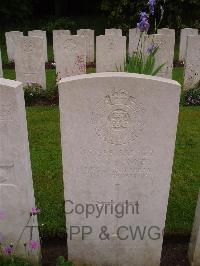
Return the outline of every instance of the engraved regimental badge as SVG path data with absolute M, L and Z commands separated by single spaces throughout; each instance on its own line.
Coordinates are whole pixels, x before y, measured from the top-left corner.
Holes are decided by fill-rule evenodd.
M 97 103 L 97 108 L 93 115 L 92 121 L 95 126 L 96 133 L 105 141 L 112 144 L 116 144 L 120 145 L 129 143 L 137 138 L 143 127 L 142 119 L 144 110 L 135 98 L 129 94 L 128 90 L 122 89 L 118 89 L 112 88 L 108 93 L 102 100 Z

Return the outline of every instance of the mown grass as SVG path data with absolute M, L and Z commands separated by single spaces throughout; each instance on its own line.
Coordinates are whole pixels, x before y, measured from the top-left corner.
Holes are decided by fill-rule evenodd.
M 47 70 L 46 71 L 46 80 L 47 88 L 49 89 L 53 88 L 56 84 L 56 73 L 55 69 L 49 69 Z M 14 69 L 5 69 L 4 68 L 3 73 L 4 78 L 9 79 L 13 79 L 14 81 L 16 77 Z M 96 69 L 91 67 L 87 69 L 87 73 L 94 73 Z
M 170 232 L 188 232 L 191 228 L 193 221 L 194 213 L 196 205 L 197 196 L 200 186 L 200 139 L 199 135 L 200 125 L 200 107 L 181 107 L 180 110 L 179 120 L 177 132 L 177 136 L 175 153 L 173 170 L 171 187 L 169 203 L 167 217 L 167 230 Z
M 29 135 L 30 146 L 32 167 L 35 191 L 37 205 L 42 209 L 42 211 L 39 217 L 40 225 L 44 224 L 41 230 L 46 235 L 57 235 L 62 234 L 65 230 L 64 203 L 63 190 L 62 171 L 61 154 L 60 139 L 59 116 L 58 107 L 29 107 L 27 110 L 27 116 Z

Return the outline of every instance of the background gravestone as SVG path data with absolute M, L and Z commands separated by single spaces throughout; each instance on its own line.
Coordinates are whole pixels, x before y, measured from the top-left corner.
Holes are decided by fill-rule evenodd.
M 200 264 L 200 192 L 199 194 L 198 200 L 197 202 L 196 213 L 195 215 L 193 228 L 190 241 L 189 250 L 189 254 L 188 252 L 190 264 L 193 266 L 199 266 Z
M 0 49 L 0 78 L 3 77 L 3 73 L 2 64 L 1 51 Z
M 28 36 L 33 37 L 39 37 L 43 38 L 44 54 L 45 58 L 45 62 L 48 62 L 48 58 L 47 45 L 47 40 L 46 31 L 38 30 L 33 30 L 28 32 Z
M 57 42 L 58 42 L 60 37 L 64 35 L 64 36 L 67 35 L 71 35 L 71 32 L 68 30 L 53 30 L 53 46 L 54 58 L 54 62 L 56 62 L 56 52 L 58 49 L 56 48 Z
M 157 33 L 160 34 L 166 35 L 170 35 L 173 36 L 174 40 L 174 46 L 175 44 L 175 30 L 174 29 L 166 28 L 161 28 L 159 29 L 158 29 Z
M 131 29 L 129 29 L 129 56 L 132 56 L 134 52 L 140 51 L 143 44 L 144 39 L 144 35 L 147 35 L 144 33 L 143 32 L 141 36 L 141 34 L 140 30 L 139 30 L 135 28 Z
M 84 37 L 75 35 L 63 35 L 57 40 L 56 51 L 56 71 L 58 78 L 59 79 L 63 77 L 75 75 L 85 74 L 86 72 L 86 41 Z
M 184 85 L 184 89 L 189 89 L 195 86 L 200 80 L 200 36 L 188 36 L 187 39 L 187 49 L 185 63 Z
M 61 125 L 62 159 L 63 165 L 65 205 L 68 234 L 68 249 L 69 259 L 77 265 L 91 265 L 156 266 L 160 265 L 160 260 L 168 201 L 174 152 L 181 86 L 177 82 L 149 76 L 120 72 L 116 73 L 100 73 L 62 79 L 59 84 L 59 96 Z M 85 212 L 80 212 L 80 204 L 85 205 L 86 203 L 95 205 L 95 212 L 87 217 Z M 144 234 L 143 240 L 137 234 L 134 241 L 131 237 L 131 230 L 135 231 L 137 225 Z M 118 214 L 122 208 L 129 208 L 122 217 L 116 216 L 117 212 L 111 211 L 111 204 L 114 210 L 118 204 Z M 97 208 L 105 208 L 105 204 L 109 209 L 103 211 L 99 218 L 97 215 Z M 104 240 L 104 234 L 100 235 L 106 225 L 109 238 Z M 78 212 L 69 213 L 79 204 Z M 75 227 L 76 234 L 71 234 Z M 89 234 L 84 235 L 82 229 Z M 138 203 L 138 212 L 135 207 Z
M 171 35 L 173 35 L 175 39 L 175 30 L 174 29 L 166 28 L 161 28 L 157 30 L 158 34 Z
M 29 253 L 30 259 L 36 262 L 39 260 L 39 250 L 31 251 L 29 249 L 30 240 L 39 241 L 39 235 L 37 225 L 37 217 L 35 217 L 27 224 L 30 217 L 30 213 L 35 204 L 29 151 L 26 117 L 25 109 L 24 94 L 22 86 L 20 82 L 3 79 L 0 79 L 0 211 L 5 215 L 1 221 L 1 226 L 0 230 L 3 235 L 3 240 L 2 245 L 13 243 L 13 247 L 15 251 L 15 255 L 26 257 L 27 255 L 24 245 L 25 242 Z M 31 227 L 26 227 L 21 239 L 17 245 L 18 240 L 21 233 L 26 225 L 29 226 L 34 226 L 32 232 L 32 238 L 31 235 Z
M 77 31 L 77 35 L 79 35 L 85 37 L 86 41 L 86 51 L 87 63 L 91 63 L 94 62 L 94 30 L 88 29 L 81 29 Z
M 22 37 L 23 35 L 23 33 L 18 31 L 9 31 L 11 32 L 6 32 L 5 35 L 6 39 L 7 53 L 9 61 L 14 61 L 15 59 L 15 55 L 16 45 L 17 47 L 19 37 Z
M 120 70 L 121 67 L 123 70 L 123 66 L 126 59 L 126 37 L 124 36 L 107 35 L 107 36 L 103 35 L 101 36 L 97 36 L 96 45 L 96 72 L 111 72 L 119 70 Z
M 17 46 L 15 63 L 16 79 L 17 80 L 23 82 L 24 86 L 27 85 L 36 84 L 40 85 L 44 90 L 46 87 L 45 62 L 44 51 L 44 43 L 43 38 L 39 37 L 30 37 L 24 36 L 26 37 L 20 37 L 19 41 L 19 45 Z
M 198 29 L 189 28 L 185 28 L 181 30 L 180 40 L 179 57 L 179 61 L 184 61 L 185 59 L 186 54 L 187 42 L 187 37 L 190 35 L 198 35 Z
M 153 34 L 144 37 L 145 39 L 144 52 L 147 57 L 148 53 L 147 50 L 153 43 L 156 47 L 158 46 L 159 48 L 155 56 L 155 69 L 165 63 L 165 64 L 162 68 L 157 74 L 156 76 L 162 77 L 165 78 L 172 79 L 173 64 L 174 54 L 174 37 L 170 35 L 157 34 Z
M 109 29 L 105 29 L 105 35 L 111 35 L 118 36 L 122 36 L 122 29 L 111 28 Z

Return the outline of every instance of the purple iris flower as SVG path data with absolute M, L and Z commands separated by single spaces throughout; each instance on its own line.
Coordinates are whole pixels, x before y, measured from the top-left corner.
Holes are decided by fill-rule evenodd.
M 153 52 L 157 47 L 155 44 L 151 44 L 147 49 L 147 51 L 149 54 Z
M 34 250 L 39 249 L 40 245 L 40 242 L 39 241 L 31 240 L 29 244 L 31 250 Z
M 148 31 L 150 27 L 150 25 L 148 21 L 148 18 L 142 18 L 142 19 L 138 24 L 137 22 L 137 27 L 140 31 L 141 32 L 148 32 Z
M 33 209 L 32 207 L 31 215 L 35 216 L 36 215 L 40 214 L 41 210 L 39 208 L 35 207 Z
M 140 12 L 140 21 L 145 18 L 146 19 L 148 19 L 148 16 L 146 12 Z
M 11 246 L 7 246 L 3 248 L 4 255 L 5 254 L 10 255 L 12 253 L 13 249 Z
M 151 14 L 154 16 L 155 10 L 155 0 L 149 0 L 149 2 L 148 2 Z

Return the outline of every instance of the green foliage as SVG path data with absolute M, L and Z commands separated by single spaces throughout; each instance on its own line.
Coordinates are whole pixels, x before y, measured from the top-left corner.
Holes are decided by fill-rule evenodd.
M 188 90 L 183 92 L 182 100 L 182 104 L 186 106 L 200 106 L 200 81 L 197 85 L 192 88 Z
M 0 265 L 3 266 L 31 266 L 31 264 L 23 259 L 22 259 L 15 257 L 11 256 L 13 257 L 6 257 L 0 256 Z
M 56 103 L 58 103 L 59 97 L 58 91 L 58 87 L 57 84 L 51 88 L 47 88 L 45 92 L 45 97 L 50 104 L 52 105 Z
M 58 88 L 57 84 L 56 84 L 50 88 L 47 88 L 45 91 L 40 85 L 36 84 L 32 84 L 34 85 L 29 85 L 25 87 L 24 88 L 24 94 L 26 105 L 32 105 L 40 103 L 41 104 L 48 104 L 52 105 L 56 103 L 57 105 L 59 96 L 58 95 Z
M 75 22 L 73 21 L 68 17 L 59 17 L 61 18 L 57 18 L 53 20 L 52 19 L 47 21 L 42 27 L 42 30 L 45 30 L 48 34 L 52 33 L 53 30 L 58 29 L 65 29 L 72 30 L 75 26 Z
M 135 73 L 150 75 L 154 76 L 162 69 L 165 64 L 165 63 L 156 68 L 155 67 L 155 55 L 157 52 L 159 48 L 160 47 L 158 47 L 153 50 L 153 51 L 149 53 L 149 54 L 146 59 L 141 51 L 139 51 L 135 53 L 131 56 L 128 56 L 127 60 L 124 64 L 124 72 Z
M 57 261 L 56 266 L 73 266 L 74 264 L 72 262 L 66 261 L 64 257 L 60 256 L 61 257 L 58 257 Z
M 130 0 L 102 0 L 101 5 L 101 9 L 108 15 L 109 25 L 122 28 L 127 34 L 127 29 L 136 27 L 136 24 L 138 20 L 140 11 L 148 11 L 148 0 L 142 0 L 138 1 Z M 195 26 L 199 22 L 199 18 L 200 0 L 167 0 L 166 3 L 164 18 L 161 26 L 166 26 L 174 28 L 179 29 L 185 26 Z M 159 0 L 156 3 L 155 15 L 157 19 L 157 22 L 160 15 L 160 6 L 165 1 Z M 186 11 L 186 10 L 190 10 L 190 17 Z M 151 25 L 154 22 L 150 20 Z
M 43 89 L 42 89 L 40 85 L 36 84 L 32 84 L 34 85 L 29 85 L 25 87 L 24 88 L 24 93 L 25 101 L 27 105 L 33 104 L 35 103 L 42 98 L 44 98 L 45 95 L 43 94 L 45 93 Z
M 110 26 L 122 28 L 125 33 L 127 33 L 129 28 L 132 28 L 134 24 L 135 26 L 139 15 L 139 13 L 144 7 L 146 3 L 147 2 L 143 0 L 134 2 L 130 0 L 102 0 L 101 7 L 101 8 L 108 16 L 108 21 Z
M 5 21 L 13 24 L 17 22 L 22 21 L 25 19 L 29 18 L 29 17 L 32 13 L 32 1 L 26 0 L 15 0 L 9 1 L 5 0 L 1 0 L 0 9 L 0 21 L 2 21 L 1 26 L 2 26 L 4 22 L 5 25 Z
M 149 13 L 149 9 L 148 0 L 132 1 L 134 0 L 102 0 L 102 4 L 101 7 L 103 11 L 107 13 L 109 22 L 111 26 L 122 28 L 126 35 L 128 33 L 128 29 L 131 28 L 135 28 L 139 19 L 141 11 L 145 11 Z M 154 17 L 151 16 L 149 19 L 150 24 L 154 27 L 155 25 L 155 19 L 157 19 L 156 22 L 160 21 L 161 15 L 160 5 L 161 1 L 159 0 L 157 2 L 156 0 L 155 12 L 156 16 Z

